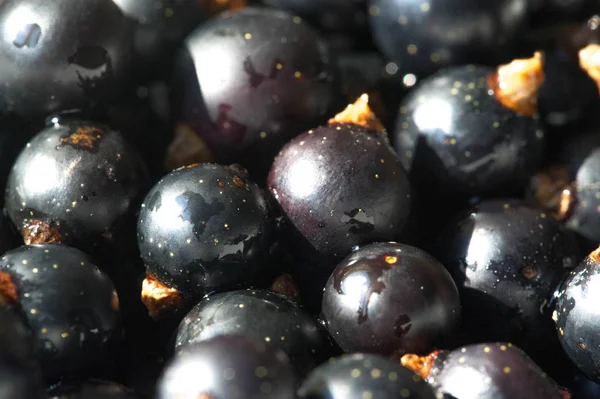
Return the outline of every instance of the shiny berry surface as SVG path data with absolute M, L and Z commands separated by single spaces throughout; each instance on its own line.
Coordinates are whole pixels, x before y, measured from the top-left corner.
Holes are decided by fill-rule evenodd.
M 451 397 L 460 399 L 479 398 L 510 399 L 533 398 L 563 399 L 562 394 L 555 382 L 545 375 L 541 369 L 521 350 L 509 343 L 484 343 L 460 348 L 446 354 L 442 354 L 431 370 L 428 380 L 432 385 Z
M 121 135 L 106 126 L 84 121 L 68 121 L 48 126 L 34 137 L 24 148 L 12 168 L 6 190 L 5 199 L 8 215 L 27 243 L 65 243 L 90 253 L 101 254 L 105 251 L 130 250 L 135 236 L 135 215 L 149 184 L 146 168 L 137 152 L 127 144 Z
M 444 70 L 425 80 L 406 97 L 401 104 L 393 139 L 395 149 L 415 185 L 416 190 L 428 192 L 438 190 L 454 195 L 491 195 L 516 191 L 522 188 L 543 160 L 544 134 L 537 116 L 522 115 L 503 105 L 494 95 L 490 95 L 487 80 L 494 69 L 480 66 L 462 66 Z
M 345 352 L 369 352 L 389 355 L 410 352 L 426 352 L 456 330 L 460 321 L 460 304 L 457 288 L 444 266 L 431 256 L 418 248 L 396 243 L 376 243 L 361 248 L 347 257 L 336 267 L 327 283 L 323 298 L 322 311 L 328 329 L 334 339 Z
M 252 170 L 265 172 L 276 154 L 286 141 L 305 130 L 322 122 L 332 103 L 334 94 L 333 67 L 326 45 L 312 29 L 298 17 L 278 10 L 249 7 L 237 12 L 224 13 L 208 22 L 188 36 L 175 70 L 174 93 L 174 111 L 178 120 L 189 125 L 205 140 L 219 163 L 240 163 Z
M 314 370 L 303 383 L 299 389 L 299 397 L 303 399 L 330 399 L 359 398 L 379 398 L 386 399 L 399 398 L 432 399 L 436 397 L 427 383 L 411 371 L 395 362 L 381 356 L 370 354 L 353 354 L 331 359 Z
M 29 118 L 43 118 L 52 113 L 77 108 L 86 109 L 98 104 L 115 98 L 126 84 L 130 73 L 133 33 L 131 24 L 112 1 L 100 0 L 91 0 L 83 2 L 76 0 L 59 0 L 50 2 L 43 0 L 7 0 L 0 5 L 0 57 L 3 61 L 0 67 L 0 79 L 3 83 L 3 88 L 0 92 L 0 113 L 12 113 Z
M 558 297 L 552 317 L 554 321 L 559 339 L 564 350 L 576 366 L 591 379 L 600 383 L 600 353 L 597 349 L 600 345 L 600 341 L 597 332 L 600 325 L 596 303 L 596 293 L 600 286 L 600 260 L 598 251 L 594 251 L 579 264 L 570 274 L 562 284 L 557 296 Z
M 157 399 L 200 398 L 238 398 L 267 399 L 294 399 L 297 382 L 297 377 L 286 354 L 280 349 L 270 347 L 266 342 L 233 335 L 224 335 L 182 348 L 166 368 L 159 382 Z M 202 374 L 213 378 L 201 378 Z
M 264 342 L 270 347 L 279 348 L 285 351 L 300 374 L 305 374 L 332 354 L 331 345 L 326 334 L 313 318 L 296 305 L 283 297 L 267 291 L 247 289 L 248 290 L 232 291 L 208 297 L 199 303 L 182 321 L 177 332 L 176 348 L 224 335 L 241 335 Z
M 525 350 L 538 361 L 542 359 L 555 363 L 554 357 L 558 353 L 550 317 L 550 303 L 556 287 L 564 276 L 576 265 L 579 258 L 579 250 L 573 236 L 550 215 L 532 208 L 518 200 L 488 200 L 480 203 L 457 216 L 457 220 L 444 229 L 438 238 L 439 248 L 435 252 L 451 273 L 461 292 L 464 319 L 462 334 L 467 343 L 509 340 Z
M 446 66 L 482 62 L 494 63 L 504 61 L 514 56 L 516 42 L 527 25 L 527 0 L 503 0 L 492 3 L 482 3 L 470 0 L 435 0 L 431 1 L 383 0 L 369 0 L 370 25 L 376 45 L 388 58 L 397 62 L 404 74 L 415 74 L 422 77 Z
M 386 137 L 372 130 L 353 124 L 336 124 L 321 127 L 305 132 L 287 144 L 275 159 L 268 177 L 268 187 L 284 213 L 287 231 L 291 241 L 290 249 L 301 257 L 307 257 L 330 270 L 356 246 L 378 241 L 397 239 L 407 221 L 410 208 L 410 187 L 404 168 L 387 142 Z
M 2 279 L 1 291 L 3 296 L 15 302 L 24 314 L 37 339 L 37 346 L 44 374 L 48 382 L 55 382 L 63 378 L 71 378 L 106 372 L 105 368 L 111 364 L 121 336 L 119 305 L 118 297 L 112 283 L 107 276 L 96 267 L 88 256 L 76 249 L 56 244 L 24 246 L 8 252 L 0 259 L 0 272 Z
M 148 273 L 169 287 L 177 290 L 186 298 L 200 298 L 207 293 L 250 283 L 268 264 L 271 247 L 274 241 L 274 221 L 269 204 L 258 187 L 242 169 L 214 164 L 201 164 L 176 170 L 165 177 L 150 190 L 142 206 L 138 222 L 138 247 Z

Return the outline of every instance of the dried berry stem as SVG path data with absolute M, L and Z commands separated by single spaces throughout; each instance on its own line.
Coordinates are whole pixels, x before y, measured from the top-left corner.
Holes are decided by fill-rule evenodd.
M 385 132 L 385 128 L 381 121 L 377 117 L 369 106 L 369 97 L 367 94 L 363 94 L 353 104 L 349 104 L 345 109 L 334 117 L 330 119 L 328 123 L 331 125 L 338 124 L 353 124 L 357 125 L 380 132 Z

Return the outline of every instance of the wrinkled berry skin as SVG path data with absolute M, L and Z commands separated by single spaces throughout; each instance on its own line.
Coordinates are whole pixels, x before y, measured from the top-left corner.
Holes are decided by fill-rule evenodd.
M 426 353 L 445 338 L 457 330 L 460 320 L 460 302 L 457 288 L 447 270 L 434 258 L 418 248 L 396 243 L 375 243 L 361 248 L 342 261 L 333 272 L 327 283 L 322 302 L 322 311 L 329 332 L 344 352 L 368 352 L 386 355 L 403 354 L 407 352 Z
M 26 325 L 23 318 L 16 312 L 3 304 L 0 308 L 0 395 L 1 399 L 38 399 L 42 397 L 43 387 L 42 376 L 38 360 L 34 337 L 30 329 Z
M 47 382 L 55 382 L 63 378 L 72 378 L 105 372 L 114 357 L 121 335 L 118 297 L 112 283 L 107 276 L 96 267 L 88 256 L 76 249 L 59 244 L 47 244 L 43 245 L 23 246 L 8 252 L 0 259 L 0 271 L 9 275 L 16 289 L 16 300 L 36 336 L 41 364 Z
M 180 168 L 167 175 L 151 189 L 143 203 L 138 222 L 138 247 L 148 273 L 169 287 L 177 289 L 185 297 L 199 298 L 208 293 L 238 285 L 248 285 L 263 270 L 267 269 L 271 248 L 274 243 L 274 223 L 269 204 L 256 184 L 249 179 L 248 175 L 238 169 L 215 164 L 201 164 L 194 166 Z
M 302 258 L 306 258 L 330 270 L 356 246 L 378 241 L 394 240 L 398 238 L 407 221 L 410 208 L 410 186 L 404 169 L 383 135 L 355 124 L 340 124 L 320 127 L 302 134 L 286 145 L 275 159 L 267 180 L 268 188 L 284 213 L 291 251 Z
M 8 179 L 5 196 L 6 208 L 10 219 L 28 242 L 37 243 L 35 239 L 28 241 L 30 228 L 40 222 L 56 230 L 61 237 L 56 236 L 54 242 L 61 242 L 95 255 L 106 256 L 108 252 L 131 251 L 130 244 L 135 238 L 135 215 L 149 185 L 147 170 L 137 152 L 127 144 L 120 134 L 103 125 L 89 122 L 72 120 L 47 126 L 26 145 L 14 164 Z
M 324 121 L 334 98 L 333 66 L 326 46 L 312 29 L 298 18 L 281 11 L 263 8 L 249 7 L 237 12 L 225 13 L 212 19 L 188 36 L 175 68 L 174 99 L 173 109 L 178 120 L 191 126 L 206 142 L 219 163 L 240 163 L 256 172 L 265 173 L 282 145 L 296 135 Z
M 558 292 L 553 318 L 561 345 L 574 364 L 589 378 L 596 382 L 600 382 L 600 351 L 596 348 L 600 348 L 600 338 L 597 333 L 600 327 L 600 321 L 598 317 L 597 302 L 597 293 L 600 288 L 600 265 L 598 255 L 595 251 L 583 260 L 570 274 L 562 284 Z
M 480 66 L 461 66 L 444 70 L 425 80 L 406 97 L 401 104 L 393 139 L 394 146 L 417 191 L 451 194 L 457 196 L 471 196 L 503 194 L 517 192 L 524 187 L 530 177 L 542 163 L 545 142 L 542 128 L 538 117 L 521 115 L 501 104 L 494 95 L 488 93 L 487 77 L 494 69 Z
M 248 289 L 217 294 L 204 299 L 189 312 L 180 324 L 176 338 L 176 348 L 202 341 L 221 335 L 241 335 L 264 342 L 270 347 L 280 348 L 286 352 L 296 370 L 303 376 L 332 354 L 332 347 L 326 334 L 313 318 L 296 305 L 279 295 L 268 291 Z
M 393 361 L 381 356 L 370 354 L 353 354 L 330 359 L 328 363 L 323 364 L 311 372 L 298 390 L 300 399 L 337 399 L 370 397 L 375 398 L 391 398 L 436 399 L 434 393 L 427 383 L 408 369 Z
M 462 399 L 487 398 L 494 399 L 520 399 L 537 398 L 562 399 L 563 397 L 559 388 L 523 351 L 509 343 L 482 343 L 457 349 L 448 353 L 442 353 L 436 361 L 429 375 L 428 382 L 439 390 L 453 398 Z
M 517 200 L 486 200 L 458 215 L 455 221 L 443 229 L 437 239 L 438 249 L 434 252 L 449 270 L 461 292 L 464 320 L 460 339 L 467 343 L 502 341 L 510 341 L 522 348 L 539 363 L 547 367 L 561 365 L 556 360 L 559 353 L 550 318 L 550 303 L 556 287 L 568 271 L 576 265 L 579 258 L 579 250 L 575 238 L 550 215 L 534 209 Z
M 481 62 L 493 65 L 514 58 L 515 45 L 527 26 L 528 20 L 527 5 L 525 0 L 502 0 L 491 3 L 485 3 L 469 0 L 435 0 L 431 1 L 381 0 L 369 0 L 370 24 L 375 44 L 390 59 L 398 62 L 403 75 L 409 73 L 423 77 L 447 66 Z
M 14 113 L 28 119 L 45 117 L 50 114 L 64 110 L 89 108 L 97 104 L 114 98 L 127 83 L 131 66 L 132 25 L 112 1 L 100 0 L 90 0 L 83 2 L 76 0 L 9 0 L 2 3 L 0 10 L 0 26 L 4 26 L 0 34 L 0 81 L 4 82 L 0 96 L 0 113 Z
M 282 350 L 270 346 L 263 341 L 252 340 L 242 336 L 224 335 L 181 348 L 163 373 L 158 386 L 158 399 L 199 398 L 208 397 L 231 398 L 281 399 L 295 399 L 297 377 L 287 355 Z M 195 375 L 198 370 L 214 378 L 202 378 L 202 375 Z
M 138 396 L 123 386 L 113 382 L 98 380 L 88 380 L 81 383 L 70 385 L 66 385 L 60 384 L 50 390 L 48 399 L 138 399 Z

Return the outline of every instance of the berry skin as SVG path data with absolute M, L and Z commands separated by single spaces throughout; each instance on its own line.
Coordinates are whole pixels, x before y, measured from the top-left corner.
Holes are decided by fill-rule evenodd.
M 282 296 L 267 291 L 246 289 L 218 294 L 208 297 L 195 306 L 181 322 L 176 337 L 176 348 L 224 335 L 241 335 L 264 342 L 270 347 L 282 348 L 291 359 L 292 364 L 302 376 L 331 355 L 332 349 L 328 338 L 317 322 L 300 308 Z
M 136 399 L 139 397 L 124 387 L 116 383 L 100 380 L 86 380 L 88 381 L 72 385 L 65 385 L 61 384 L 49 390 L 49 395 L 48 399 Z
M 596 294 L 600 288 L 600 251 L 596 250 L 583 260 L 569 275 L 562 284 L 558 293 L 554 312 L 552 317 L 555 323 L 561 345 L 574 364 L 589 378 L 596 382 L 600 382 L 600 339 L 597 332 L 600 327 L 600 322 L 598 316 Z
M 0 307 L 0 387 L 0 397 L 4 399 L 38 399 L 42 397 L 43 387 L 43 382 L 33 335 L 31 331 L 17 312 L 2 303 Z
M 458 215 L 455 222 L 444 228 L 437 240 L 438 248 L 435 252 L 452 275 L 460 290 L 463 309 L 463 327 L 459 339 L 467 343 L 510 340 L 522 348 L 550 373 L 551 369 L 562 365 L 555 360 L 560 357 L 548 309 L 556 287 L 568 271 L 575 266 L 579 257 L 579 251 L 575 238 L 551 216 L 529 207 L 519 200 L 486 200 Z
M 20 232 L 26 244 L 47 243 L 64 243 L 101 257 L 136 249 L 129 247 L 135 236 L 135 213 L 149 184 L 146 168 L 138 154 L 128 146 L 120 134 L 103 125 L 82 121 L 68 120 L 63 123 L 58 123 L 48 126 L 34 137 L 21 152 L 10 173 L 5 195 L 5 201 L 8 215 Z
M 367 352 L 388 355 L 403 354 L 407 352 L 425 353 L 433 349 L 434 345 L 457 330 L 460 320 L 460 302 L 456 286 L 444 266 L 426 252 L 411 246 L 394 243 L 375 243 L 361 248 L 344 259 L 336 268 L 327 282 L 322 304 L 322 310 L 328 330 L 339 346 L 346 352 Z
M 314 31 L 298 17 L 272 9 L 249 7 L 237 12 L 223 13 L 200 27 L 188 37 L 175 68 L 174 99 L 174 111 L 178 120 L 187 124 L 206 141 L 219 163 L 241 163 L 256 173 L 266 173 L 274 157 L 285 142 L 305 130 L 322 122 L 334 98 L 333 69 L 326 46 Z
M 537 92 L 544 80 L 541 55 L 537 53 L 532 59 L 517 60 L 497 68 L 470 65 L 445 69 L 425 80 L 406 97 L 401 104 L 393 141 L 394 146 L 417 191 L 441 193 L 464 197 L 516 192 L 525 186 L 529 178 L 541 164 L 545 142 L 537 112 Z
M 424 378 L 438 391 L 452 398 L 461 399 L 477 399 L 481 398 L 500 399 L 530 399 L 535 398 L 564 399 L 563 392 L 523 351 L 509 343 L 485 343 L 467 346 L 451 351 L 436 352 L 424 357 L 408 355 L 401 359 L 402 364 L 412 369 Z
M 513 57 L 517 41 L 528 25 L 527 7 L 512 0 L 502 0 L 491 3 L 484 3 L 467 0 L 440 0 L 418 1 L 392 0 L 369 0 L 370 24 L 375 44 L 389 59 L 399 62 L 402 75 L 410 73 L 422 78 L 445 66 L 484 62 L 488 63 L 503 62 Z
M 139 215 L 138 226 L 138 246 L 147 271 L 146 285 L 142 296 L 152 315 L 158 317 L 170 307 L 179 308 L 181 303 L 200 298 L 205 294 L 238 286 L 249 285 L 268 265 L 269 258 L 274 242 L 275 223 L 269 204 L 256 184 L 250 180 L 246 172 L 235 166 L 230 167 L 214 164 L 200 164 L 178 169 L 163 178 L 147 195 Z M 156 296 L 153 287 L 158 285 L 163 288 Z
M 0 9 L 0 26 L 5 27 L 0 34 L 0 57 L 3 61 L 0 70 L 0 81 L 4 82 L 0 96 L 0 114 L 14 113 L 27 119 L 42 118 L 59 111 L 74 109 L 87 109 L 101 102 L 114 99 L 126 84 L 131 68 L 132 38 L 133 32 L 131 24 L 111 1 L 101 0 L 90 0 L 83 2 L 76 0 L 58 0 L 50 2 L 43 0 L 7 0 Z
M 241 336 L 225 335 L 216 337 L 182 348 L 166 368 L 159 382 L 157 399 L 202 398 L 294 399 L 297 381 L 296 375 L 287 356 L 281 349 L 273 348 L 263 341 L 255 341 Z M 209 375 L 214 378 L 202 378 Z
M 45 378 L 49 382 L 106 372 L 112 360 L 120 340 L 121 332 L 118 296 L 110 279 L 95 266 L 88 256 L 76 249 L 56 244 L 24 246 L 8 252 L 0 259 L 0 292 L 5 300 L 18 306 L 22 311 L 35 334 L 41 363 Z
M 433 391 L 426 382 L 408 369 L 395 362 L 381 356 L 370 354 L 352 354 L 330 359 L 328 363 L 323 364 L 314 370 L 301 385 L 298 392 L 301 399 L 330 399 L 363 398 L 393 399 L 397 398 L 432 399 L 436 398 Z
M 386 135 L 382 130 L 353 123 L 345 123 L 341 113 L 327 125 L 303 133 L 287 144 L 275 159 L 267 180 L 268 188 L 284 213 L 291 252 L 302 258 L 307 258 L 329 270 L 338 262 L 351 252 L 353 247 L 373 242 L 397 239 L 407 221 L 410 207 L 410 186 L 404 169 L 388 143 Z M 369 113 L 368 96 L 362 96 L 356 103 L 348 107 L 349 113 L 364 106 Z

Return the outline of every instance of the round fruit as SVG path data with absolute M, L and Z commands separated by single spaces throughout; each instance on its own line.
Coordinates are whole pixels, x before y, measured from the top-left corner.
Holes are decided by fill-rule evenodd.
M 450 351 L 436 352 L 424 357 L 413 355 L 404 356 L 401 360 L 402 364 L 412 369 L 428 381 L 436 390 L 452 398 L 461 399 L 489 398 L 500 399 L 524 399 L 537 398 L 562 399 L 569 396 L 563 396 L 563 392 L 523 351 L 509 343 L 483 343 L 463 347 Z
M 516 60 L 509 64 L 494 68 L 470 65 L 446 69 L 423 81 L 405 98 L 401 104 L 394 137 L 394 146 L 417 191 L 458 196 L 492 195 L 519 192 L 542 162 L 545 139 L 537 113 L 537 92 L 544 80 L 541 55 L 537 53 L 533 58 L 526 60 Z
M 330 270 L 356 246 L 378 241 L 393 240 L 398 238 L 408 218 L 410 206 L 410 186 L 402 164 L 389 145 L 381 124 L 369 110 L 367 96 L 362 96 L 357 102 L 331 120 L 328 125 L 316 128 L 300 135 L 287 144 L 275 159 L 268 177 L 268 187 L 284 213 L 290 251 Z M 369 123 L 352 122 L 355 117 L 359 120 L 373 118 Z
M 330 359 L 328 363 L 323 364 L 311 372 L 299 389 L 299 397 L 303 399 L 334 399 L 357 398 L 391 398 L 433 399 L 436 397 L 432 389 L 420 378 L 408 369 L 389 359 L 374 354 L 353 354 Z
M 326 46 L 312 29 L 299 18 L 283 12 L 270 9 L 249 7 L 237 12 L 223 13 L 200 27 L 187 38 L 176 67 L 174 89 L 174 112 L 179 121 L 187 124 L 204 139 L 220 163 L 240 163 L 257 172 L 265 172 L 282 145 L 297 134 L 323 121 L 334 97 L 333 69 Z
M 241 336 L 226 335 L 213 338 L 181 349 L 165 370 L 158 386 L 158 399 L 198 398 L 210 398 L 214 397 L 225 398 L 289 399 L 297 398 L 295 394 L 297 378 L 287 356 L 282 350 L 271 347 L 263 341 L 251 340 Z
M 322 311 L 330 334 L 345 352 L 368 352 L 389 355 L 411 352 L 424 353 L 433 349 L 435 345 L 457 330 L 460 320 L 460 302 L 456 286 L 444 266 L 427 253 L 411 246 L 394 243 L 376 243 L 361 248 L 342 261 L 333 272 L 327 283 L 323 298 Z
M 0 93 L 0 113 L 14 113 L 25 118 L 43 118 L 52 113 L 73 109 L 87 109 L 99 103 L 114 99 L 126 85 L 131 71 L 131 61 L 133 33 L 132 25 L 112 1 L 102 0 L 56 0 L 51 2 L 44 0 L 8 0 L 3 2 L 0 11 L 0 57 L 2 61 L 0 68 L 0 79 L 2 86 Z
M 437 240 L 438 247 L 435 252 L 451 273 L 461 292 L 464 319 L 460 339 L 466 343 L 505 341 L 512 341 L 545 367 L 561 367 L 560 355 L 550 319 L 550 303 L 556 287 L 568 271 L 576 265 L 579 258 L 579 250 L 575 238 L 551 216 L 532 208 L 518 200 L 487 200 L 466 210 L 441 232 Z
M 213 295 L 200 302 L 182 321 L 177 332 L 176 348 L 224 335 L 241 335 L 267 343 L 268 347 L 280 348 L 285 351 L 300 374 L 305 374 L 330 356 L 332 352 L 331 345 L 326 334 L 315 320 L 295 304 L 281 296 L 267 291 L 246 289 Z
M 5 195 L 6 208 L 11 221 L 17 226 L 26 244 L 49 243 L 64 243 L 101 257 L 127 250 L 136 250 L 131 245 L 135 236 L 135 214 L 149 184 L 146 168 L 137 152 L 128 145 L 120 134 L 103 125 L 83 121 L 67 120 L 63 123 L 56 123 L 48 126 L 34 137 L 26 146 L 17 159 L 10 173 Z
M 64 378 L 77 378 L 83 376 L 105 373 L 112 364 L 121 336 L 121 328 L 118 296 L 110 279 L 96 267 L 88 256 L 76 249 L 56 244 L 24 246 L 8 252 L 0 259 L 0 293 L 6 302 L 17 304 L 24 314 L 36 337 L 43 372 L 48 382 L 55 382 Z
M 225 166 L 214 164 L 200 164 L 178 169 L 163 178 L 148 194 L 142 206 L 138 222 L 138 246 L 146 267 L 147 274 L 142 295 L 151 315 L 157 317 L 179 308 L 185 302 L 200 298 L 205 294 L 238 286 L 247 286 L 264 270 L 269 266 L 269 257 L 275 242 L 274 230 L 275 224 L 269 205 L 258 186 L 250 180 L 245 171 L 235 166 Z

